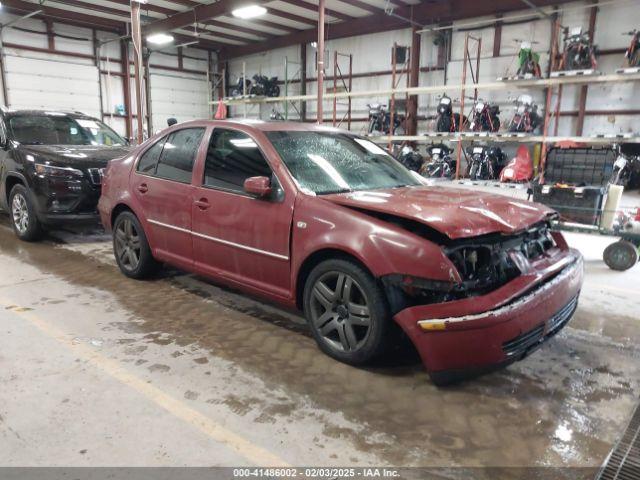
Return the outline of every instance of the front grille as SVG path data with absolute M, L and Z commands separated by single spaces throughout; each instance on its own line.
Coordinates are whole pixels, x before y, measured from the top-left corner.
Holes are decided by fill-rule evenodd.
M 97 185 L 101 185 L 104 171 L 104 168 L 89 168 L 88 171 L 89 177 L 91 181 L 92 184 Z
M 597 478 L 599 480 L 632 480 L 640 478 L 640 404 L 636 409 L 632 418 L 623 436 L 614 448 L 607 459 Z
M 502 348 L 507 357 L 511 357 L 523 355 L 531 348 L 537 344 L 542 342 L 556 333 L 567 323 L 577 306 L 578 297 L 576 296 L 566 305 L 546 322 L 539 325 L 533 329 L 503 343 Z

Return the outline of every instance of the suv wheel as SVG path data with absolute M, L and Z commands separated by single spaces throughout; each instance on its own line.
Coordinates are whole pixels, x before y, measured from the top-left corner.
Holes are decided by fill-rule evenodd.
M 345 260 L 329 260 L 321 263 L 312 270 L 305 285 L 304 296 L 304 313 L 316 341 L 323 352 L 340 361 L 354 365 L 364 364 L 385 352 L 391 343 L 393 326 L 384 293 L 372 276 L 361 267 L 353 262 Z
M 126 211 L 119 214 L 114 223 L 113 232 L 113 245 L 116 261 L 122 273 L 130 278 L 139 279 L 145 278 L 151 275 L 157 269 L 158 265 L 152 255 L 151 250 L 142 227 L 136 216 L 132 212 Z
M 22 241 L 34 241 L 40 239 L 43 233 L 42 227 L 36 215 L 35 209 L 28 191 L 23 185 L 19 184 L 13 187 L 10 193 L 9 202 L 11 223 L 15 233 Z

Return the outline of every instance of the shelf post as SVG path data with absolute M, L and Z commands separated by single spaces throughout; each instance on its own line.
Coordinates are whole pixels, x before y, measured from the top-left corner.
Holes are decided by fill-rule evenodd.
M 318 30 L 317 63 L 317 124 L 323 124 L 323 106 L 324 84 L 324 70 L 325 26 L 325 0 L 319 0 L 318 11 L 319 16 L 318 19 Z

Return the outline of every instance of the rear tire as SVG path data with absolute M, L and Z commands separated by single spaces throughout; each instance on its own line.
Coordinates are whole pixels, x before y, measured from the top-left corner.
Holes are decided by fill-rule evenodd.
M 137 279 L 144 279 L 156 272 L 159 266 L 158 262 L 154 259 L 147 239 L 143 229 L 137 217 L 131 211 L 124 211 L 118 215 L 114 223 L 113 230 L 113 243 L 114 255 L 119 268 L 124 275 L 130 278 Z
M 393 323 L 384 292 L 369 273 L 355 262 L 339 259 L 323 261 L 312 270 L 305 284 L 303 300 L 304 313 L 312 333 L 320 349 L 329 356 L 342 362 L 353 365 L 361 365 L 369 362 L 385 353 L 393 343 L 398 328 Z
M 37 217 L 34 204 L 27 188 L 21 184 L 16 184 L 10 192 L 9 201 L 10 219 L 14 232 L 19 239 L 24 241 L 31 242 L 41 239 L 44 233 L 44 229 Z

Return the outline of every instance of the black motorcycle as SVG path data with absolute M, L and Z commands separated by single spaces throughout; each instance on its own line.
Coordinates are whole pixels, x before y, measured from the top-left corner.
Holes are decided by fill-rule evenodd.
M 390 128 L 391 116 L 386 105 L 375 103 L 367 105 L 369 109 L 369 120 L 368 133 L 371 134 L 398 135 L 403 135 L 405 131 L 404 126 L 405 120 L 404 115 L 394 114 L 393 131 L 392 133 Z
M 598 66 L 595 57 L 596 47 L 592 43 L 588 33 L 584 33 L 581 27 L 575 27 L 570 29 L 565 29 L 565 36 L 564 41 L 565 45 L 564 52 L 562 57 L 561 70 L 577 70 L 594 69 Z
M 408 169 L 417 172 L 419 172 L 423 164 L 424 160 L 421 154 L 416 150 L 409 145 L 405 145 L 401 150 L 400 154 L 398 155 L 397 160 Z
M 444 94 L 440 99 L 437 109 L 436 128 L 436 132 L 447 132 L 451 133 L 459 131 L 460 125 L 460 114 L 453 112 L 452 102 L 451 98 Z M 463 116 L 463 124 L 467 122 L 467 117 Z
M 278 84 L 278 77 L 269 77 L 262 75 L 257 74 L 253 76 L 253 84 L 250 89 L 250 95 L 273 97 L 278 97 L 280 94 L 280 88 Z
M 273 108 L 271 113 L 270 115 L 270 119 L 276 121 L 285 121 L 285 118 L 280 111 L 279 111 L 274 108 Z
M 231 97 L 237 97 L 245 95 L 250 93 L 251 81 L 242 76 L 241 75 L 238 79 L 236 84 L 232 86 L 230 93 Z
M 621 185 L 625 187 L 630 186 L 632 178 L 635 178 L 633 183 L 637 183 L 637 178 L 640 168 L 640 145 L 634 144 L 622 144 L 617 148 L 618 156 L 614 163 L 611 177 L 609 183 L 615 185 Z
M 420 172 L 423 176 L 431 178 L 451 178 L 455 175 L 456 167 L 456 162 L 451 156 L 452 150 L 444 144 L 432 144 L 427 147 L 428 159 L 424 162 Z
M 512 119 L 509 125 L 509 132 L 519 132 L 532 133 L 540 126 L 542 119 L 538 112 L 538 106 L 533 101 L 532 96 L 524 94 L 526 95 L 520 95 L 515 102 L 516 106 L 516 110 Z
M 500 172 L 504 166 L 506 156 L 499 147 L 491 146 L 471 146 L 467 148 L 467 153 L 469 157 L 467 175 L 472 180 L 489 180 L 498 178 Z
M 626 60 L 629 67 L 640 67 L 640 30 L 634 30 L 625 34 L 632 36 L 631 42 L 628 48 L 625 53 Z
M 470 131 L 475 131 L 496 132 L 500 129 L 499 106 L 490 104 L 480 99 L 477 99 L 473 107 L 471 122 L 469 126 Z

